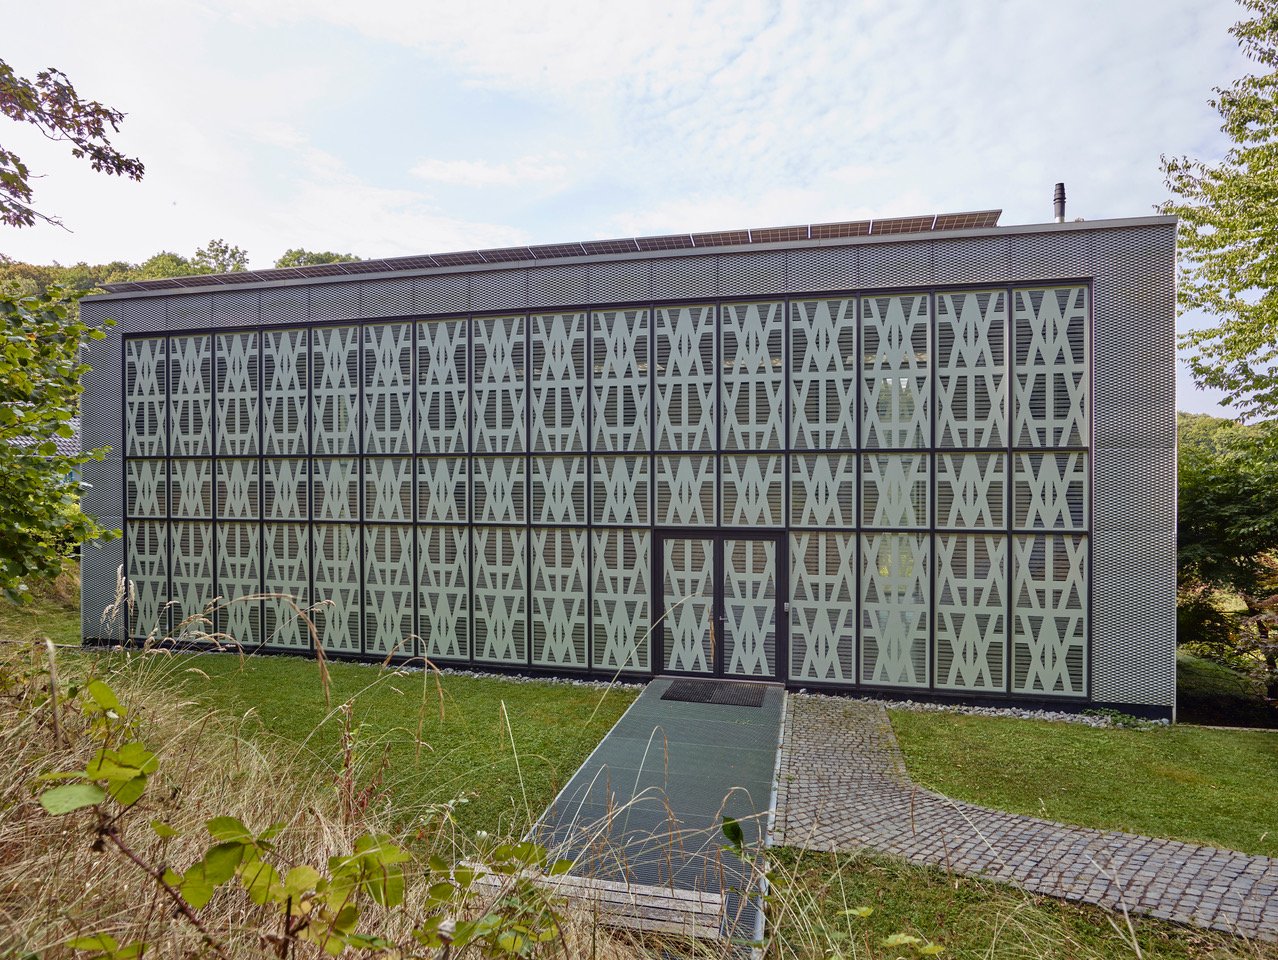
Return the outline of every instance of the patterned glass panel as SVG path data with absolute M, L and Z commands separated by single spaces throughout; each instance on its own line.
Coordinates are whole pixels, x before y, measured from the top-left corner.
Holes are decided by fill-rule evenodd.
M 312 437 L 314 453 L 321 456 L 343 456 L 357 454 L 359 445 L 358 423 L 359 391 L 360 327 L 319 328 L 312 331 Z
M 308 498 L 309 490 L 309 463 L 305 460 L 279 460 L 269 459 L 264 462 L 263 492 L 264 496 L 264 517 L 270 520 L 307 520 L 309 512 Z
M 783 456 L 756 456 L 732 455 L 721 457 L 722 477 L 721 501 L 723 508 L 723 524 L 727 526 L 779 526 L 784 524 L 785 460 Z
M 708 305 L 677 307 L 658 307 L 655 314 L 656 388 L 656 449 L 688 452 L 713 449 L 716 445 L 715 412 L 715 307 Z
M 309 451 L 308 393 L 309 389 L 309 346 L 306 330 L 280 330 L 263 332 L 263 394 L 265 454 L 269 456 L 302 456 Z
M 649 450 L 651 443 L 649 417 L 649 342 L 650 312 L 646 310 L 613 310 L 593 313 L 593 451 L 632 452 Z
M 701 526 L 715 526 L 716 457 L 662 456 L 656 457 L 656 517 L 659 524 L 670 526 L 696 525 Z
M 760 678 L 772 678 L 776 671 L 777 561 L 775 541 L 726 539 L 723 544 L 724 558 L 724 671 L 727 675 Z
M 380 455 L 403 455 L 411 452 L 412 438 L 413 376 L 412 370 L 413 348 L 413 324 L 380 324 L 364 327 L 363 389 L 364 453 Z
M 211 519 L 214 503 L 213 478 L 213 461 L 206 459 L 194 460 L 176 460 L 171 462 L 171 515 L 176 518 L 195 519 Z
M 1087 446 L 1089 438 L 1088 357 L 1087 329 L 1089 320 L 1088 290 L 1085 286 L 1014 291 L 1015 375 L 1014 443 L 1018 446 L 1044 447 Z
M 665 670 L 708 673 L 714 669 L 713 602 L 713 540 L 672 539 L 664 541 L 662 562 L 664 607 L 665 655 Z
M 533 663 L 537 665 L 582 668 L 587 667 L 588 592 L 589 574 L 586 531 L 580 530 L 557 530 L 535 529 L 532 533 L 533 567 L 532 596 L 533 612 L 532 631 Z
M 476 458 L 472 461 L 473 477 L 473 520 L 477 523 L 525 523 L 525 514 L 526 461 L 524 458 L 486 458 Z
M 260 540 L 261 528 L 258 524 L 240 523 L 219 523 L 216 530 L 217 544 L 217 568 L 219 600 L 216 628 L 224 635 L 223 641 L 239 644 L 248 650 L 257 647 L 261 640 L 261 599 Z
M 936 686 L 948 689 L 1002 691 L 1005 687 L 1004 670 L 1007 636 L 1007 540 L 1005 536 L 955 536 L 937 536 L 936 625 Z
M 169 566 L 168 525 L 162 522 L 143 521 L 127 523 L 128 550 L 127 575 L 133 587 L 134 601 L 128 612 L 130 636 L 141 639 L 152 635 L 162 637 L 168 635 L 169 611 L 166 605 L 169 597 Z
M 407 458 L 379 458 L 368 458 L 364 462 L 364 518 L 371 521 L 405 523 L 412 521 L 413 499 L 413 480 L 414 462 Z
M 903 528 L 926 527 L 928 523 L 928 493 L 929 479 L 928 454 L 880 454 L 862 456 L 862 521 L 865 526 L 883 528 Z
M 260 497 L 259 464 L 257 460 L 231 459 L 218 459 L 217 464 L 217 504 L 218 520 L 257 520 L 260 516 Z
M 467 422 L 470 392 L 467 369 L 467 322 L 462 320 L 428 321 L 418 324 L 417 336 L 418 362 L 418 449 L 419 453 L 458 455 L 467 453 Z
M 316 460 L 312 461 L 312 491 L 315 520 L 332 521 L 350 521 L 359 518 L 359 461 L 350 459 L 334 460 Z
M 583 457 L 534 457 L 532 464 L 531 506 L 533 523 L 549 525 L 564 524 L 576 525 L 586 523 L 587 460 Z
M 554 453 L 585 452 L 587 434 L 586 415 L 587 392 L 586 381 L 587 313 L 575 313 L 534 315 L 531 319 L 532 328 L 531 350 L 532 356 L 531 379 L 532 401 L 532 447 L 533 451 Z
M 796 454 L 791 457 L 791 523 L 795 526 L 830 527 L 852 527 L 856 525 L 857 457 L 850 454 L 830 456 Z
M 430 457 L 418 459 L 418 523 L 462 524 L 468 521 L 467 501 L 468 459 L 457 457 Z
M 527 660 L 527 619 L 526 604 L 528 577 L 526 551 L 527 531 L 523 529 L 476 527 L 473 532 L 474 552 L 474 660 L 499 664 L 524 664 Z
M 1079 453 L 1016 454 L 1014 461 L 1014 526 L 1018 529 L 1085 530 L 1088 523 L 1088 472 L 1087 454 Z
M 212 452 L 211 430 L 213 385 L 213 346 L 211 337 L 200 335 L 173 337 L 170 342 L 169 378 L 171 449 L 171 456 L 194 457 L 209 457 Z
M 314 551 L 314 599 L 316 603 L 314 618 L 325 651 L 358 654 L 361 650 L 360 626 L 361 622 L 361 591 L 360 528 L 356 526 L 325 524 L 313 527 Z
M 1007 294 L 1002 290 L 939 294 L 937 300 L 937 349 L 936 444 L 941 447 L 979 448 L 1006 446 L 1007 429 L 1005 328 L 1007 323 Z
M 790 678 L 814 682 L 850 683 L 855 681 L 856 597 L 856 537 L 852 534 L 802 533 L 791 536 Z
M 722 376 L 723 394 L 723 448 L 731 450 L 777 450 L 782 448 L 784 439 L 784 304 L 780 302 L 752 302 L 724 305 L 721 309 Z
M 167 342 L 162 338 L 152 339 L 130 339 L 125 342 L 125 415 L 126 419 L 125 442 L 126 455 L 130 457 L 164 457 L 167 453 L 167 395 L 166 386 L 168 377 Z
M 474 373 L 471 393 L 474 413 L 474 453 L 503 454 L 523 453 L 526 448 L 525 391 L 525 317 L 506 317 L 473 320 Z
M 857 378 L 855 344 L 857 324 L 855 299 L 793 302 L 791 306 L 791 446 L 796 449 L 832 450 L 854 448 L 857 442 L 856 401 Z
M 1084 536 L 1042 536 L 1013 537 L 1015 556 L 1013 571 L 1013 691 L 1019 693 L 1076 696 L 1086 696 L 1087 600 L 1087 541 Z
M 260 429 L 259 410 L 261 393 L 259 375 L 259 342 L 257 333 L 235 333 L 216 335 L 217 452 L 219 456 L 249 457 L 258 455 Z
M 464 527 L 421 527 L 417 529 L 419 557 L 419 581 L 418 598 L 422 652 L 429 659 L 466 659 L 469 654 L 469 611 L 470 607 L 469 554 L 470 532 Z
M 593 511 L 592 520 L 594 524 L 646 526 L 649 522 L 650 478 L 650 462 L 647 456 L 614 457 L 594 456 L 593 461 Z
M 172 528 L 172 598 L 175 602 L 172 614 L 174 636 L 200 640 L 211 631 L 212 625 L 208 619 L 214 594 L 213 543 L 213 529 L 210 523 L 173 523 Z
M 937 456 L 936 490 L 937 504 L 937 526 L 951 528 L 988 529 L 1005 527 L 1006 471 L 1006 455 L 997 453 L 951 454 L 940 452 Z
M 168 510 L 168 484 L 167 463 L 163 460 L 148 460 L 127 460 L 126 475 L 126 515 L 130 517 L 151 518 L 165 518 Z
M 887 297 L 865 298 L 861 301 L 862 359 L 862 445 L 867 448 L 918 448 L 930 445 L 929 399 L 929 324 L 928 297 L 923 294 Z
M 364 528 L 364 579 L 365 653 L 384 657 L 388 655 L 410 656 L 416 653 L 413 635 L 414 578 L 414 529 L 410 526 L 379 525 Z
M 594 609 L 593 666 L 598 669 L 613 671 L 633 670 L 646 671 L 650 669 L 650 533 L 639 530 L 604 530 L 594 532 L 592 568 L 594 572 L 593 599 Z
M 909 534 L 880 534 L 862 537 L 862 575 L 861 588 L 862 612 L 861 681 L 868 684 L 920 687 L 928 685 L 929 601 L 928 538 Z
M 311 650 L 312 642 L 308 625 L 312 616 L 308 611 L 310 591 L 309 582 L 309 528 L 303 524 L 267 523 L 263 527 L 265 561 L 263 583 L 265 623 L 264 642 L 269 647 Z

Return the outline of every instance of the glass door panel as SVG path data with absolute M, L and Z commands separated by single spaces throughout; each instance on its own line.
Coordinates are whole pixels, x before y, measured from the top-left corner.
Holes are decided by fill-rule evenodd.
M 777 545 L 775 540 L 741 539 L 725 539 L 723 548 L 724 568 L 723 591 L 724 675 L 771 679 L 776 673 L 777 623 Z
M 665 624 L 665 668 L 670 671 L 713 674 L 715 667 L 713 621 L 714 599 L 714 541 L 710 539 L 670 539 L 664 541 L 662 553 L 662 583 Z

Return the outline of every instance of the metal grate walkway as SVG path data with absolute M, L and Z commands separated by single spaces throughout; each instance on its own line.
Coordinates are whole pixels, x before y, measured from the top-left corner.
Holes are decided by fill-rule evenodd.
M 708 894 L 722 897 L 720 936 L 743 943 L 761 938 L 763 917 L 758 907 L 759 871 L 727 849 L 721 826 L 726 815 L 742 823 L 746 850 L 761 850 L 766 839 L 785 698 L 782 686 L 726 681 L 698 681 L 717 687 L 704 692 L 704 702 L 663 699 L 675 681 L 662 678 L 651 682 L 545 811 L 534 828 L 534 837 L 561 856 L 574 858 L 573 875 L 598 881 L 687 892 L 689 899 Z

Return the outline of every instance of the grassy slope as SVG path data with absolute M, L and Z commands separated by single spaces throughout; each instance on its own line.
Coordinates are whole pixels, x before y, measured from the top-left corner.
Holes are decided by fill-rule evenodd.
M 1150 729 L 1095 729 L 1076 724 L 892 711 L 890 715 L 914 780 L 956 799 L 1079 825 L 1176 838 L 1278 857 L 1278 813 L 1273 804 L 1274 784 L 1278 779 L 1278 736 L 1272 732 L 1206 729 L 1184 726 Z

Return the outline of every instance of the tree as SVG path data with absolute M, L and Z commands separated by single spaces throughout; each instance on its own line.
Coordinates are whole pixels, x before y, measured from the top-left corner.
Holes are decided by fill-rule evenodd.
M 71 420 L 81 391 L 79 379 L 89 368 L 78 360 L 83 339 L 101 339 L 104 331 L 82 324 L 70 308 L 82 294 L 52 288 L 44 295 L 25 297 L 0 291 L 0 314 L 5 336 L 0 352 L 0 474 L 5 480 L 0 486 L 0 588 L 10 599 L 23 600 L 28 594 L 30 580 L 55 576 L 74 547 L 86 541 L 111 536 L 78 508 L 78 486 L 71 478 L 85 461 L 102 458 L 104 451 L 59 455 L 53 438 L 72 436 Z
M 197 249 L 190 263 L 199 274 L 216 273 L 241 272 L 247 270 L 248 254 L 241 247 L 228 245 L 223 239 L 213 239 L 205 246 Z
M 349 253 L 338 253 L 329 251 L 319 252 L 308 251 L 302 248 L 287 249 L 275 263 L 275 268 L 287 268 L 359 261 L 361 258 Z
M 94 170 L 141 181 L 145 168 L 139 160 L 125 156 L 113 147 L 107 135 L 118 131 L 125 114 L 95 101 L 82 100 L 64 73 L 52 68 L 41 71 L 33 81 L 18 76 L 6 62 L 0 59 L 0 113 L 15 121 L 32 124 L 48 139 L 71 143 L 73 156 L 87 159 Z M 60 219 L 38 212 L 32 205 L 31 172 L 18 155 L 0 145 L 0 222 L 15 227 L 33 226 L 38 220 L 61 226 Z

